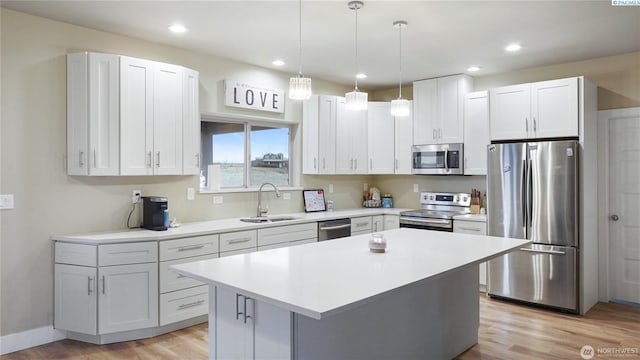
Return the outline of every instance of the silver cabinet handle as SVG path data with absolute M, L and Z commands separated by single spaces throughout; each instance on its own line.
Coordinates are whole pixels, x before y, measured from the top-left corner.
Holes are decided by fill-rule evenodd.
M 373 169 L 372 163 L 372 159 L 370 159 L 370 169 Z
M 247 306 L 247 301 L 250 300 L 252 301 L 252 305 L 253 303 L 253 299 L 248 297 L 244 296 L 244 322 L 246 325 L 248 317 L 249 318 L 253 318 L 252 317 L 251 315 L 248 315 Z
M 314 156 L 313 162 L 314 160 L 314 164 L 313 168 L 316 169 L 317 165 L 316 167 L 316 160 L 317 160 Z
M 528 124 L 528 119 L 529 118 L 525 117 L 525 128 L 527 133 L 529 131 Z
M 106 291 L 106 287 L 105 276 L 102 276 L 102 294 L 105 295 Z
M 152 167 L 152 153 L 150 150 L 147 154 L 147 167 L 150 168 Z
M 323 156 L 322 163 L 323 161 L 323 169 L 326 169 L 326 160 Z
M 536 119 L 537 118 L 533 117 L 533 129 L 535 133 L 537 130 L 537 124 Z
M 84 167 L 84 151 L 79 151 L 79 167 Z
M 518 250 L 522 251 L 536 253 L 551 254 L 562 255 L 566 255 L 566 253 L 561 251 L 549 250 L 540 250 L 525 248 L 521 248 Z
M 228 244 L 233 244 L 244 243 L 250 241 L 251 239 L 250 237 L 246 237 L 244 238 L 228 240 Z
M 196 154 L 196 158 L 195 165 L 198 167 L 200 167 L 200 153 L 198 153 Z
M 95 149 L 93 151 L 93 167 L 96 168 L 97 168 L 97 153 Z
M 358 168 L 357 161 L 359 159 L 356 158 L 354 161 L 354 169 L 358 170 L 356 169 Z
M 88 279 L 88 295 L 91 295 L 93 292 L 93 288 L 92 283 L 94 280 L 93 278 L 89 276 Z
M 460 227 L 461 230 L 472 231 L 476 232 L 480 232 L 482 230 L 480 229 L 474 228 L 464 227 Z
M 368 221 L 367 223 L 362 222 L 364 223 L 357 223 L 355 224 L 357 228 L 358 227 L 362 227 L 367 226 L 369 225 Z
M 441 128 L 439 128 L 438 131 L 438 139 L 441 139 L 442 135 L 441 137 Z
M 395 159 L 395 169 L 397 170 L 399 168 L 398 163 L 398 159 Z
M 198 306 L 204 303 L 204 299 L 203 301 L 202 299 L 197 301 L 185 304 L 181 304 L 178 308 L 178 310 L 182 310 Z
M 350 169 L 353 169 L 353 165 L 354 161 L 353 159 L 354 158 L 350 159 Z
M 240 319 L 239 318 L 239 315 L 244 315 L 244 313 L 239 311 L 238 301 L 241 296 L 240 294 L 236 294 L 236 320 Z
M 156 166 L 158 169 L 160 166 L 160 151 L 157 151 Z
M 435 141 L 436 137 L 436 130 L 434 127 L 432 130 L 432 139 L 434 139 Z
M 180 252 L 185 251 L 189 251 L 196 250 L 204 248 L 205 245 L 203 244 L 199 245 L 197 245 L 182 247 L 177 250 Z

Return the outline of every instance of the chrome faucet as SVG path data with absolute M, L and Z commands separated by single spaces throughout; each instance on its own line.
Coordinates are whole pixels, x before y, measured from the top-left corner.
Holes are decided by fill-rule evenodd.
M 260 185 L 258 194 L 258 198 L 257 215 L 259 217 L 265 216 L 268 212 L 268 208 L 263 208 L 261 199 L 262 195 L 262 189 L 265 185 L 269 185 L 273 187 L 275 191 L 276 197 L 280 197 L 280 193 L 277 187 L 273 184 L 269 182 L 265 182 Z

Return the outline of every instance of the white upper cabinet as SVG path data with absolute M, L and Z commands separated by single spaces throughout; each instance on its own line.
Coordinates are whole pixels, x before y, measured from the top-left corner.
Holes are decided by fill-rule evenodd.
M 117 55 L 93 53 L 77 53 L 67 55 L 67 109 L 68 175 L 99 175 L 106 176 L 129 175 L 168 175 L 199 174 L 200 152 L 200 119 L 198 105 L 198 73 L 180 66 Z
M 303 103 L 303 121 L 302 125 L 303 139 L 303 174 L 331 174 L 335 173 L 336 120 L 337 112 L 337 96 L 315 95 Z
M 390 113 L 390 102 L 369 102 L 367 112 L 367 134 L 369 166 L 368 171 L 369 174 L 394 174 L 395 170 L 395 156 L 394 141 L 395 125 L 394 118 Z
M 94 53 L 76 53 L 67 55 L 67 170 L 69 175 L 111 176 L 119 174 L 119 63 L 117 55 Z
M 181 67 L 162 63 L 121 56 L 121 150 L 121 175 L 178 175 L 182 173 L 182 74 Z
M 335 174 L 366 174 L 368 169 L 367 134 L 367 111 L 357 111 L 347 110 L 345 106 L 345 98 L 339 97 L 337 102 L 336 133 L 336 147 Z
M 182 110 L 183 124 L 183 174 L 188 175 L 196 175 L 200 174 L 200 158 L 201 127 L 200 123 L 201 119 L 199 109 L 199 73 L 194 70 L 183 68 Z
M 489 135 L 489 114 L 488 91 L 466 93 L 464 103 L 464 152 L 465 156 L 464 163 L 464 175 L 486 175 L 487 171 L 487 146 L 490 142 Z
M 412 151 L 411 151 L 413 136 L 413 128 L 412 113 L 408 116 L 404 117 L 396 117 L 394 120 L 394 153 L 395 155 L 394 174 L 411 174 L 412 166 Z
M 578 136 L 578 78 L 570 78 L 495 88 L 490 90 L 490 106 L 491 140 L 510 140 L 536 138 L 571 137 Z
M 473 79 L 466 75 L 454 75 L 433 79 L 423 80 L 414 82 L 414 89 L 413 143 L 417 145 L 424 144 L 451 143 L 463 143 L 463 104 L 464 94 L 470 91 L 473 85 Z

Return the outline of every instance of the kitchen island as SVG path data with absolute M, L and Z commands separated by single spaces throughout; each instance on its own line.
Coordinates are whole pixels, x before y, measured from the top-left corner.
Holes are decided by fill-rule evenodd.
M 177 265 L 171 268 L 178 273 L 209 284 L 209 347 L 211 359 L 245 358 L 296 359 L 387 359 L 391 358 L 414 359 L 450 359 L 477 343 L 479 310 L 477 287 L 478 264 L 511 251 L 529 243 L 525 240 L 408 229 L 382 231 L 388 242 L 387 252 L 381 254 L 371 253 L 368 248 L 369 234 L 316 243 Z

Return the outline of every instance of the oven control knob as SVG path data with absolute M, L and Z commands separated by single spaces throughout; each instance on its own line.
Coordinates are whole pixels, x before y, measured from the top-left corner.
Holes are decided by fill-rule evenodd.
M 454 202 L 458 202 L 458 196 L 454 196 Z
M 463 202 L 466 202 L 468 198 L 467 196 L 464 196 L 462 199 Z

